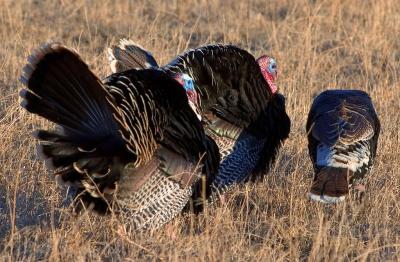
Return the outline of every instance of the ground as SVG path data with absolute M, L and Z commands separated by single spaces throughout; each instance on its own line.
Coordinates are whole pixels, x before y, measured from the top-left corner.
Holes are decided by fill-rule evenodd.
M 0 245 L 0 260 L 40 260 L 159 260 L 178 261 L 189 259 L 202 261 L 295 260 L 400 260 L 400 137 L 399 132 L 400 112 L 400 0 L 322 0 L 221 1 L 215 0 L 155 1 L 35 0 L 0 0 Z M 292 122 L 290 137 L 285 143 L 271 172 L 260 182 L 239 187 L 226 197 L 225 204 L 218 204 L 199 216 L 188 214 L 181 215 L 156 232 L 136 233 L 123 231 L 124 222 L 112 217 L 100 217 L 87 214 L 80 217 L 72 216 L 66 206 L 65 191 L 58 187 L 41 162 L 35 160 L 35 142 L 30 133 L 39 126 L 46 126 L 46 122 L 28 114 L 19 107 L 18 92 L 22 87 L 18 79 L 29 52 L 43 42 L 52 39 L 77 49 L 93 71 L 102 78 L 110 74 L 106 53 L 107 47 L 122 37 L 128 37 L 150 50 L 162 65 L 186 49 L 208 43 L 233 43 L 249 51 L 256 57 L 265 54 L 276 57 L 279 69 L 278 87 L 286 97 L 287 110 Z M 341 204 L 330 206 L 311 202 L 305 197 L 312 180 L 312 167 L 308 156 L 305 123 L 313 97 L 321 91 L 333 88 L 350 88 L 365 90 L 371 95 L 382 124 L 376 163 L 367 185 L 367 192 L 361 204 L 351 198 Z

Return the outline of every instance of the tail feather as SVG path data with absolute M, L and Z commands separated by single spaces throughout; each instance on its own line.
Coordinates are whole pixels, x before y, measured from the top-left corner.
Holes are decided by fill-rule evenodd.
M 30 56 L 28 65 L 23 70 L 21 81 L 27 86 L 29 90 L 23 90 L 20 94 L 24 101 L 20 104 L 30 112 L 35 113 L 55 123 L 63 126 L 65 130 L 78 135 L 86 134 L 86 136 L 101 135 L 105 136 L 116 132 L 116 126 L 111 113 L 106 103 L 106 92 L 98 79 L 88 68 L 88 67 L 75 52 L 57 43 L 48 43 L 40 48 Z
M 342 201 L 348 193 L 349 191 L 348 176 L 350 171 L 344 168 L 324 167 L 316 174 L 315 178 L 310 190 L 310 194 L 311 199 L 322 202 L 329 203 L 334 203 Z
M 121 39 L 119 44 L 108 49 L 109 55 L 109 59 L 112 72 L 115 73 L 124 71 L 132 69 L 145 69 L 153 67 L 158 67 L 158 65 L 152 54 L 139 45 L 130 40 L 126 39 Z
M 99 79 L 90 71 L 88 67 L 80 58 L 76 52 L 58 43 L 47 43 L 34 52 L 28 59 L 28 64 L 24 67 L 20 81 L 27 87 L 20 92 L 22 99 L 21 106 L 30 112 L 38 115 L 56 124 L 56 130 L 37 130 L 32 134 L 41 141 L 37 148 L 37 156 L 45 162 L 49 169 L 54 170 L 54 175 L 64 182 L 71 183 L 78 187 L 78 194 L 100 198 L 104 190 L 115 187 L 115 182 L 119 177 L 124 166 L 118 158 L 126 153 L 125 145 L 119 132 L 119 127 L 113 116 L 113 112 L 107 101 L 108 94 Z

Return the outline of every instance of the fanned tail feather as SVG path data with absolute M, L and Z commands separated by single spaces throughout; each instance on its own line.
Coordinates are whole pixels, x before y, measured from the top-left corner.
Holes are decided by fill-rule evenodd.
M 107 93 L 99 80 L 89 69 L 76 52 L 58 43 L 50 42 L 33 52 L 22 72 L 21 81 L 27 88 L 19 92 L 22 99 L 21 106 L 30 112 L 38 115 L 56 124 L 56 129 L 51 131 L 43 130 L 34 131 L 34 136 L 43 142 L 37 147 L 37 154 L 39 158 L 45 160 L 46 165 L 53 170 L 58 180 L 73 184 L 79 188 L 82 196 L 81 200 L 92 198 L 101 198 L 104 194 L 109 193 L 115 189 L 115 182 L 118 178 L 123 165 L 117 156 L 125 150 L 124 143 L 118 132 L 118 126 L 113 117 L 112 112 L 107 103 Z

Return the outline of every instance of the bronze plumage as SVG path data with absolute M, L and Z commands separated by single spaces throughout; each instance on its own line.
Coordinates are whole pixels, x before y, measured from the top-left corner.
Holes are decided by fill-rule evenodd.
M 290 121 L 285 111 L 285 99 L 281 94 L 275 93 L 277 88 L 272 88 L 271 78 L 265 77 L 265 67 L 270 66 L 268 58 L 264 56 L 257 60 L 246 51 L 232 45 L 208 45 L 186 51 L 159 69 L 172 76 L 185 75 L 193 79 L 195 95 L 192 95 L 192 88 L 187 89 L 187 96 L 191 98 L 198 116 L 201 119 L 206 132 L 218 145 L 222 159 L 218 174 L 206 183 L 206 188 L 198 189 L 198 192 L 207 191 L 207 195 L 212 195 L 212 199 L 229 188 L 249 178 L 251 174 L 264 174 L 274 159 L 281 144 L 288 136 L 290 128 Z M 113 57 L 121 63 L 127 55 Z M 126 47 L 121 43 L 119 50 L 133 50 Z
M 318 201 L 330 203 L 342 201 L 347 194 L 351 186 L 357 189 L 362 189 L 374 161 L 380 129 L 380 123 L 370 98 L 366 92 L 355 90 L 329 90 L 320 94 L 314 101 L 310 110 L 306 127 L 308 132 L 309 150 L 310 156 L 314 166 L 315 172 L 314 181 L 310 191 L 311 198 Z
M 217 169 L 219 160 L 218 149 L 213 141 L 206 136 L 200 122 L 190 108 L 185 93 L 176 81 L 160 69 L 132 70 L 112 75 L 101 81 L 92 73 L 76 52 L 58 43 L 47 43 L 34 52 L 29 58 L 22 74 L 21 80 L 27 88 L 19 92 L 23 99 L 21 105 L 28 111 L 38 115 L 56 124 L 56 130 L 36 130 L 35 135 L 41 142 L 38 148 L 38 156 L 45 161 L 58 180 L 69 184 L 77 189 L 76 203 L 100 212 L 113 211 L 128 219 L 133 229 L 156 228 L 167 222 L 180 212 L 189 199 L 193 189 L 201 176 L 207 176 Z

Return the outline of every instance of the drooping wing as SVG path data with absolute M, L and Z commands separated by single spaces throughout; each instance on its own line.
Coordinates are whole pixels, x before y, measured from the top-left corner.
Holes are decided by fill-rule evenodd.
M 377 117 L 370 98 L 367 94 L 361 91 L 352 90 L 352 91 L 331 90 L 323 93 L 316 98 L 312 106 L 307 123 L 307 130 L 316 140 L 320 141 L 329 146 L 333 145 L 339 141 L 345 144 L 349 144 L 363 140 L 367 140 L 373 137 L 379 124 Z
M 198 161 L 202 155 L 206 152 L 206 137 L 200 122 L 194 113 L 190 108 L 185 92 L 178 83 L 162 71 L 155 69 L 149 69 L 145 70 L 130 70 L 118 74 L 114 74 L 105 80 L 106 87 L 112 98 L 111 103 L 115 111 L 115 116 L 121 126 L 125 127 L 126 132 L 121 132 L 123 138 L 128 142 L 128 149 L 137 152 L 147 160 L 154 152 L 158 142 L 166 146 L 166 147 L 182 156 L 187 160 Z
M 257 149 L 252 157 L 258 158 L 258 162 L 241 171 L 246 177 L 252 172 L 256 171 L 254 178 L 259 177 L 266 173 L 284 139 L 288 137 L 290 126 L 290 121 L 285 111 L 284 98 L 280 95 L 273 96 L 270 89 L 261 72 L 260 67 L 253 56 L 246 51 L 231 45 L 209 45 L 187 51 L 162 68 L 165 71 L 171 75 L 182 73 L 186 74 L 193 79 L 195 90 L 200 98 L 199 105 L 205 128 L 214 135 L 220 149 L 224 148 L 224 139 L 231 139 L 229 145 L 233 146 L 241 134 L 245 133 L 257 138 L 264 145 L 261 150 Z M 249 150 L 253 150 L 252 146 L 244 146 Z M 236 179 L 232 173 L 232 182 Z M 232 151 L 232 147 L 226 151 Z M 243 180 L 239 178 L 238 182 Z
M 284 101 L 280 95 L 274 97 L 278 99 L 273 99 L 267 83 L 264 79 L 258 65 L 253 56 L 244 50 L 230 45 L 210 45 L 190 50 L 179 56 L 163 68 L 171 77 L 177 73 L 186 73 L 194 80 L 196 92 L 200 95 L 199 101 L 201 114 L 206 127 L 222 139 L 236 139 L 243 130 L 251 124 L 253 133 L 256 129 L 258 134 L 264 136 L 268 134 L 268 138 L 258 169 L 265 171 L 266 163 L 270 163 L 281 143 L 288 135 L 290 127 L 290 121 L 285 111 Z
M 152 54 L 146 50 L 138 44 L 128 39 L 121 39 L 118 45 L 115 45 L 108 49 L 110 65 L 112 72 L 114 73 L 126 71 L 132 69 L 138 69 L 157 68 L 158 65 Z
M 194 80 L 196 91 L 200 94 L 201 109 L 203 113 L 210 111 L 214 114 L 232 124 L 243 128 L 255 121 L 266 108 L 271 97 L 271 93 L 269 88 L 261 73 L 259 66 L 253 56 L 246 51 L 231 45 L 209 45 L 190 50 L 179 56 L 162 69 L 172 75 L 178 73 L 186 73 Z
M 107 81 L 111 93 L 115 100 L 115 104 L 119 109 L 124 117 L 123 125 L 134 127 L 130 133 L 143 137 L 155 134 L 153 130 L 157 131 L 159 129 L 148 128 L 147 124 L 142 125 L 134 124 L 136 120 L 129 117 L 132 112 L 137 112 L 141 103 L 140 99 L 135 99 L 136 103 L 130 102 L 128 98 L 135 96 L 138 88 L 131 90 L 132 80 L 137 85 L 141 86 L 140 92 L 145 92 L 147 96 L 151 97 L 151 103 L 148 102 L 144 110 L 138 110 L 142 113 L 153 111 L 156 113 L 147 119 L 150 125 L 152 120 L 159 118 L 166 118 L 168 121 L 158 126 L 162 131 L 162 136 L 155 138 L 155 142 L 165 147 L 166 151 L 158 148 L 156 153 L 161 162 L 160 169 L 173 180 L 179 183 L 182 187 L 195 186 L 196 179 L 195 172 L 189 174 L 187 169 L 196 170 L 201 170 L 207 181 L 213 181 L 216 172 L 218 168 L 220 159 L 218 149 L 214 142 L 206 136 L 203 127 L 195 114 L 191 109 L 184 89 L 174 80 L 161 70 L 151 69 L 147 70 L 132 70 L 111 76 Z M 134 148 L 140 148 L 137 144 Z M 117 90 L 112 90 L 117 86 Z M 135 108 L 131 108 L 134 104 Z

